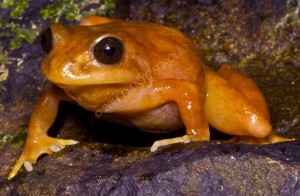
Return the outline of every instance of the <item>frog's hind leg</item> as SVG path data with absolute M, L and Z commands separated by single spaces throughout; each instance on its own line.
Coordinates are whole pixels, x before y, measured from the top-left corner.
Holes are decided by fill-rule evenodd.
M 32 170 L 32 166 L 31 164 L 35 163 L 38 158 L 41 154 L 51 154 L 54 152 L 56 152 L 65 147 L 65 145 L 70 145 L 78 143 L 77 141 L 73 140 L 67 140 L 49 137 L 46 133 L 54 121 L 55 120 L 60 100 L 63 99 L 62 91 L 54 86 L 48 89 L 41 97 L 32 114 L 30 119 L 26 141 L 25 146 L 21 155 L 17 162 L 14 166 L 12 171 L 9 175 L 8 179 L 13 178 L 21 168 L 23 164 L 28 171 Z
M 232 69 L 225 65 L 221 67 L 218 71 L 219 74 L 227 80 L 233 85 L 241 92 L 245 95 L 246 98 L 250 100 L 255 107 L 263 114 L 268 121 L 270 121 L 270 114 L 267 102 L 259 89 L 252 80 L 248 78 L 239 72 L 233 69 Z M 263 138 L 259 138 L 251 136 L 234 136 L 230 141 L 245 143 L 252 144 L 266 144 L 279 142 L 290 141 L 294 140 L 295 139 L 286 138 L 278 136 L 273 130 L 272 130 L 269 135 Z
M 270 132 L 272 128 L 269 122 L 265 116 L 260 112 L 244 94 L 228 80 L 224 77 L 218 73 L 213 71 L 205 66 L 205 77 L 206 97 L 204 106 L 206 115 L 208 119 L 209 124 L 217 130 L 230 135 L 245 136 L 254 136 L 260 138 L 266 137 Z

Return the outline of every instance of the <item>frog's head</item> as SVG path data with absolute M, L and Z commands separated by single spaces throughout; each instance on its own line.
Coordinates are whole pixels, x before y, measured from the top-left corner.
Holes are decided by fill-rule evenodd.
M 43 48 L 48 54 L 42 64 L 42 70 L 44 74 L 49 80 L 58 85 L 63 86 L 93 85 L 98 84 L 126 84 L 138 81 L 145 72 L 151 73 L 153 67 L 161 62 L 183 44 L 189 43 L 189 49 L 194 47 L 192 42 L 187 39 L 179 32 L 170 28 L 155 24 L 140 22 L 124 21 L 95 17 L 88 20 L 84 20 L 79 24 L 82 26 L 66 26 L 62 24 L 54 24 L 41 35 L 41 43 Z M 195 59 L 187 55 L 179 58 L 178 65 L 173 60 L 171 69 L 174 73 L 166 71 L 162 74 L 177 75 L 186 75 L 184 65 Z M 195 49 L 194 57 L 198 59 L 198 54 Z M 175 71 L 181 67 L 182 71 Z
M 130 53 L 130 44 L 128 44 L 124 38 L 116 29 L 112 29 L 108 26 L 67 26 L 60 24 L 52 24 L 51 27 L 44 32 L 41 37 L 41 43 L 44 51 L 48 53 L 42 64 L 42 71 L 47 78 L 54 83 L 68 85 L 86 85 L 95 84 L 118 83 L 125 83 L 134 81 L 139 73 L 139 69 L 128 54 Z

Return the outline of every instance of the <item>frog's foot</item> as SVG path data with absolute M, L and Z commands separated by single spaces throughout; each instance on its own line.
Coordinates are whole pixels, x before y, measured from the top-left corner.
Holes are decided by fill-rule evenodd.
M 281 137 L 275 134 L 276 133 L 271 133 L 267 138 L 268 142 L 270 143 L 285 142 L 289 141 L 293 141 L 296 139 L 292 138 L 287 138 Z
M 293 141 L 296 139 L 291 138 L 287 138 L 281 137 L 272 132 L 271 134 L 266 137 L 262 138 L 258 138 L 250 136 L 236 136 L 229 140 L 231 142 L 236 142 L 248 144 L 261 144 L 259 145 L 267 144 L 271 144 L 279 142 Z
M 251 136 L 235 136 L 228 140 L 230 142 L 234 142 L 246 144 L 267 144 L 267 139 L 265 138 L 258 138 Z
M 54 138 L 46 136 L 44 137 L 40 137 L 37 142 L 32 139 L 27 139 L 25 146 L 22 153 L 17 162 L 14 166 L 13 169 L 9 175 L 8 179 L 10 179 L 14 177 L 20 169 L 24 163 L 24 168 L 28 171 L 32 171 L 33 169 L 32 164 L 33 164 L 37 161 L 38 157 L 42 154 L 52 154 L 53 152 L 57 152 L 62 149 L 67 145 L 73 145 L 78 143 L 78 141 L 72 140 L 67 140 Z

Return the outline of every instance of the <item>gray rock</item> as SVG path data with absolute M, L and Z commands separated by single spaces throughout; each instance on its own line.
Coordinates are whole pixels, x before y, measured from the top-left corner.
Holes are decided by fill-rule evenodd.
M 300 195 L 300 141 L 261 146 L 237 144 L 213 141 L 171 145 L 160 149 L 154 153 L 150 153 L 149 148 L 154 140 L 182 135 L 185 130 L 181 130 L 170 135 L 156 135 L 144 133 L 121 126 L 97 121 L 93 114 L 67 104 L 62 104 L 57 121 L 50 131 L 50 135 L 81 140 L 80 144 L 68 147 L 60 152 L 40 159 L 32 172 L 22 171 L 11 181 L 5 180 L 21 149 L 12 147 L 8 142 L 0 148 L 0 195 Z M 198 44 L 204 61 L 208 66 L 216 68 L 225 63 L 237 68 L 255 80 L 264 93 L 270 105 L 272 124 L 276 132 L 300 139 L 300 96 L 299 16 L 292 15 L 297 7 L 296 1 L 269 0 L 263 1 L 232 0 L 224 1 L 203 0 L 195 1 L 180 0 L 176 1 L 162 1 L 156 0 L 144 1 L 132 0 L 130 6 L 130 18 L 134 20 L 145 20 L 163 24 L 179 29 L 188 35 Z M 10 56 L 24 59 L 24 67 L 20 72 L 15 59 L 9 68 L 11 73 L 7 81 L 0 84 L 7 89 L 0 92 L 0 101 L 5 107 L 0 116 L 0 136 L 7 134 L 17 135 L 20 130 L 27 126 L 27 120 L 37 99 L 48 83 L 44 81 L 39 69 L 39 64 L 43 56 L 37 39 L 32 46 L 24 42 L 22 48 L 13 52 Z M 38 9 L 48 4 L 40 1 L 32 2 L 23 19 L 27 27 L 30 20 L 39 21 Z M 128 10 L 123 8 L 125 0 L 122 5 L 117 8 L 122 11 L 118 16 L 125 17 Z M 1 10 L 0 14 L 2 19 L 10 17 L 8 10 Z M 7 49 L 9 39 L 1 39 L 1 46 Z M 49 21 L 40 21 L 42 28 L 49 26 Z
M 199 195 L 295 195 L 299 193 L 300 185 L 299 181 L 300 171 L 300 146 L 299 142 L 280 143 L 272 145 L 259 146 L 227 143 L 223 142 L 195 142 L 188 144 L 178 144 L 165 147 L 154 153 L 150 153 L 148 148 L 127 148 L 123 146 L 83 143 L 66 149 L 58 153 L 43 158 L 35 165 L 32 172 L 23 171 L 14 179 L 1 184 L 0 195 L 7 195 L 19 194 L 24 195 Z

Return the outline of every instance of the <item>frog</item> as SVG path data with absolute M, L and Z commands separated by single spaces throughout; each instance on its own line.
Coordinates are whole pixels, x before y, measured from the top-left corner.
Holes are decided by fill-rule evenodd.
M 9 180 L 14 177 L 23 165 L 30 172 L 41 154 L 51 154 L 60 150 L 66 146 L 77 144 L 78 140 L 62 139 L 48 136 L 47 131 L 54 122 L 58 112 L 59 104 L 62 101 L 73 103 L 93 112 L 105 120 L 135 127 L 142 131 L 159 133 L 173 131 L 185 127 L 185 135 L 178 137 L 155 141 L 150 149 L 152 153 L 160 147 L 176 143 L 187 143 L 193 141 L 210 141 L 210 126 L 221 132 L 234 136 L 231 141 L 246 143 L 265 144 L 293 140 L 279 136 L 272 130 L 268 105 L 261 91 L 251 79 L 233 69 L 228 65 L 223 65 L 217 72 L 205 66 L 197 45 L 190 39 L 178 30 L 163 25 L 140 21 L 117 20 L 99 16 L 87 16 L 77 25 L 68 26 L 60 23 L 54 23 L 41 34 L 41 45 L 46 54 L 41 64 L 41 69 L 44 75 L 52 84 L 40 97 L 30 117 L 25 145 L 21 154 L 8 177 Z

